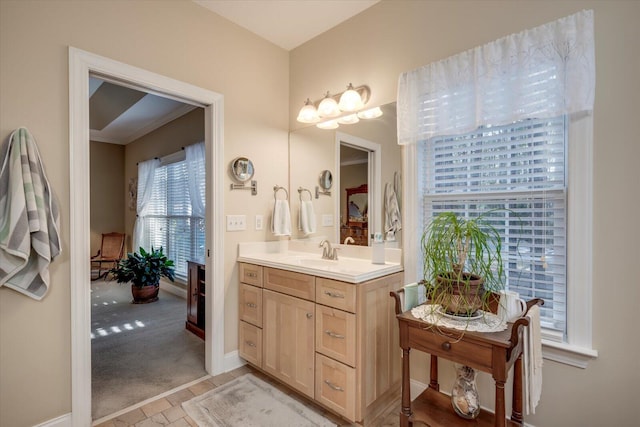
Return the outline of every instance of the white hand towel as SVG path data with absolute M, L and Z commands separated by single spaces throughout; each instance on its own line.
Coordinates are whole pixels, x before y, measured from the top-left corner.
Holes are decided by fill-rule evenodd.
M 11 134 L 0 172 L 0 286 L 6 286 L 37 300 L 41 300 L 49 289 L 49 265 L 61 251 L 59 235 L 59 210 L 44 172 L 44 168 L 35 141 L 26 128 L 20 128 Z
M 300 207 L 299 218 L 299 227 L 302 232 L 306 235 L 312 234 L 316 232 L 316 219 L 313 205 L 311 201 L 301 201 Z
M 542 366 L 543 364 L 541 338 L 540 315 L 540 310 L 538 306 L 534 304 L 529 310 L 527 316 L 530 322 L 528 328 L 525 328 L 523 357 L 525 392 L 525 406 L 526 414 L 535 414 L 535 409 L 540 399 L 542 388 Z
M 272 216 L 272 220 L 271 229 L 272 233 L 276 236 L 291 236 L 291 222 L 289 205 L 287 200 L 276 199 L 274 204 L 274 208 Z

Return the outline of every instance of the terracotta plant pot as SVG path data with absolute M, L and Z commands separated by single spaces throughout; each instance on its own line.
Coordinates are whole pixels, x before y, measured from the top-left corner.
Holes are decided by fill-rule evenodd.
M 483 282 L 485 281 L 479 276 L 469 273 L 462 273 L 461 281 L 456 280 L 457 274 L 453 273 L 437 276 L 437 292 L 441 295 L 438 295 L 436 301 L 441 304 L 445 312 L 449 314 L 461 316 L 472 316 L 482 305 L 482 296 L 484 292 Z
M 142 304 L 154 302 L 158 300 L 159 284 L 151 286 L 138 287 L 132 284 L 131 288 L 133 299 L 133 304 Z

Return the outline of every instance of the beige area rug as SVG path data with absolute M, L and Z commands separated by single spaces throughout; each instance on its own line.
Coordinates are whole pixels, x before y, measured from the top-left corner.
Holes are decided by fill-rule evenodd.
M 247 374 L 182 404 L 185 411 L 201 427 L 286 427 L 315 427 L 336 426 L 336 424 L 267 383 L 251 374 Z

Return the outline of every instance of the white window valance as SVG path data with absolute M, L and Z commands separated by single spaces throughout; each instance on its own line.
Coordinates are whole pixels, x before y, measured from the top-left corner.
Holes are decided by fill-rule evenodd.
M 402 145 L 424 140 L 434 136 L 460 134 L 472 131 L 482 125 L 501 125 L 531 118 L 547 118 L 593 110 L 595 88 L 595 67 L 593 11 L 587 10 L 538 27 L 505 37 L 490 43 L 402 74 L 399 79 L 398 94 L 398 143 Z

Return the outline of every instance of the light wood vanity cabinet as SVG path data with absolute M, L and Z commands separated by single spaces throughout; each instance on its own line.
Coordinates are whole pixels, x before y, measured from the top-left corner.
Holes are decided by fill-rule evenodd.
M 325 407 L 353 422 L 369 423 L 400 397 L 401 368 L 398 331 L 392 299 L 388 293 L 402 286 L 402 272 L 357 284 L 343 282 L 285 270 L 240 263 L 240 334 L 239 355 L 261 370 L 318 402 Z M 262 322 L 256 319 L 259 309 L 262 314 Z M 256 355 L 257 349 L 261 349 L 261 356 Z M 254 344 L 253 339 L 262 341 Z

